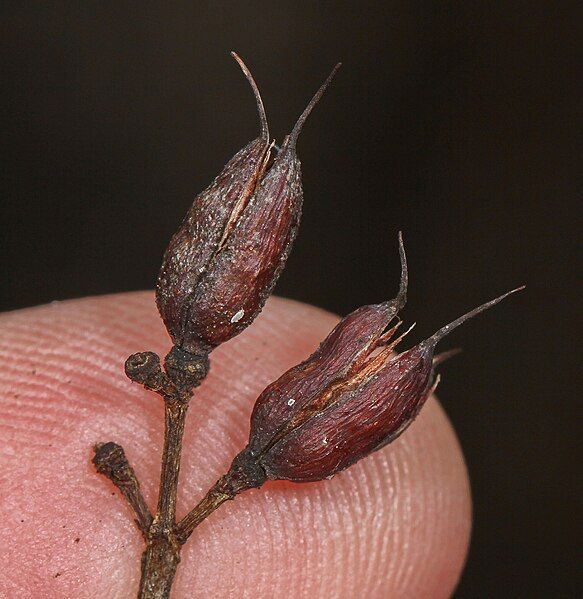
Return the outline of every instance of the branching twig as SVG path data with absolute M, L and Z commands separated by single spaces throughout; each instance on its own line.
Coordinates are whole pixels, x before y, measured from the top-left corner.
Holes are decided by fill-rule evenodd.
M 93 458 L 93 462 L 98 472 L 106 476 L 120 490 L 132 509 L 136 517 L 135 521 L 145 539 L 152 522 L 152 516 L 140 490 L 140 486 L 133 469 L 129 463 L 121 446 L 113 442 L 94 445 L 95 454 Z

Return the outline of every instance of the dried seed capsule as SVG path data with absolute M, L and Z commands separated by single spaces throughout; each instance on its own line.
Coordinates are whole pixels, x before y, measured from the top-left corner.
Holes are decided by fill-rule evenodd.
M 364 306 L 351 313 L 340 322 L 308 359 L 291 369 L 264 390 L 256 401 L 251 418 L 250 451 L 255 455 L 262 453 L 282 432 L 300 425 L 299 420 L 309 417 L 310 410 L 314 408 L 313 399 L 327 390 L 358 372 L 372 351 L 384 342 L 383 332 L 405 304 L 408 280 L 406 257 L 401 235 L 399 235 L 399 250 L 401 262 L 401 278 L 399 292 L 395 299 L 378 304 Z
M 434 376 L 434 351 L 438 342 L 455 328 L 470 318 L 501 301 L 514 290 L 477 308 L 446 326 L 418 345 L 398 355 L 393 355 L 392 350 L 404 336 L 389 342 L 396 328 L 383 335 L 376 322 L 365 333 L 357 328 L 350 346 L 362 348 L 356 361 L 350 362 L 350 354 L 342 359 L 335 378 L 330 371 L 324 385 L 319 384 L 320 372 L 310 366 L 323 361 L 332 364 L 341 348 L 336 347 L 332 338 L 341 330 L 349 334 L 349 324 L 363 309 L 356 311 L 343 320 L 323 343 L 320 349 L 301 365 L 285 374 L 261 395 L 253 415 L 250 443 L 238 460 L 255 462 L 263 468 L 268 478 L 300 481 L 315 481 L 330 477 L 391 442 L 409 426 L 419 412 L 437 382 Z M 290 373 L 300 368 L 307 379 L 298 391 L 298 383 Z M 372 352 L 384 345 L 378 354 Z M 287 406 L 288 417 L 282 416 Z M 266 408 L 269 403 L 278 404 Z
M 330 82 L 339 65 L 321 87 L 301 116 L 245 208 L 240 214 L 230 233 L 222 242 L 213 258 L 212 263 L 198 283 L 184 313 L 183 330 L 180 342 L 185 350 L 190 351 L 200 347 L 210 349 L 226 341 L 239 333 L 251 323 L 260 311 L 271 292 L 288 256 L 299 225 L 303 197 L 302 193 L 300 165 L 295 149 L 297 138 L 306 119 Z
M 262 102 L 252 77 L 240 59 L 234 54 L 254 89 L 262 124 L 261 136 L 236 155 L 208 189 L 196 199 L 183 224 L 172 240 L 164 258 L 156 292 L 158 307 L 175 346 L 188 353 L 203 354 L 238 334 L 251 323 L 263 307 L 286 261 L 298 228 L 302 203 L 302 194 L 300 165 L 295 149 L 298 136 L 306 119 L 328 85 L 340 65 L 336 67 L 309 104 L 287 138 L 269 170 L 266 169 L 269 156 L 269 135 Z
M 233 53 L 249 82 L 256 98 L 261 127 L 260 136 L 248 144 L 232 158 L 211 185 L 196 197 L 181 226 L 171 240 L 164 257 L 156 289 L 157 306 L 164 322 L 175 344 L 180 345 L 183 339 L 187 312 L 197 285 L 212 264 L 222 240 L 226 238 L 233 227 L 239 214 L 244 210 L 265 168 L 269 155 L 269 131 L 263 103 L 254 79 L 240 58 Z

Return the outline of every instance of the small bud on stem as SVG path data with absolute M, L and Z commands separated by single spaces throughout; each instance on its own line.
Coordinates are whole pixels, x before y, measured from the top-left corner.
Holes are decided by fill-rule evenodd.
M 145 537 L 152 522 L 152 516 L 141 492 L 139 483 L 132 468 L 125 455 L 123 448 L 115 443 L 110 442 L 98 444 L 94 447 L 95 454 L 92 461 L 98 472 L 109 478 L 122 493 L 135 514 L 136 524 Z

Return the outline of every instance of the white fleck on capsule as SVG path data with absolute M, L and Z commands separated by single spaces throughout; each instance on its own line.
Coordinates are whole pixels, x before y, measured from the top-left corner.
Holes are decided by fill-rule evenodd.
M 236 313 L 234 314 L 230 320 L 231 323 L 235 323 L 241 320 L 243 317 L 245 313 L 246 312 L 242 309 L 241 309 Z

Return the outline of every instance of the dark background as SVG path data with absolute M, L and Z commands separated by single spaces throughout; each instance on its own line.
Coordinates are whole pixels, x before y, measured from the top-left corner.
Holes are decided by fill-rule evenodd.
M 523 282 L 529 289 L 459 330 L 443 347 L 463 346 L 465 352 L 444 368 L 440 396 L 458 432 L 471 472 L 475 505 L 475 526 L 470 557 L 456 597 L 576 597 L 578 503 L 575 497 L 578 430 L 575 338 L 577 265 L 577 158 L 577 40 L 574 13 L 551 2 L 395 2 L 155 3 L 59 3 L 7 2 L 0 15 L 2 68 L 1 309 L 8 310 L 58 299 L 153 287 L 163 250 L 195 194 L 208 184 L 234 152 L 257 134 L 257 120 L 250 89 L 227 52 L 234 48 L 246 59 L 262 90 L 274 136 L 281 140 L 335 61 L 345 64 L 305 128 L 298 148 L 304 171 L 305 209 L 302 230 L 276 293 L 341 312 L 394 295 L 398 281 L 397 230 L 404 230 L 411 271 L 410 299 L 405 317 L 418 321 L 417 340 L 475 305 Z

